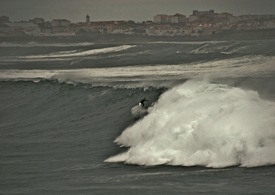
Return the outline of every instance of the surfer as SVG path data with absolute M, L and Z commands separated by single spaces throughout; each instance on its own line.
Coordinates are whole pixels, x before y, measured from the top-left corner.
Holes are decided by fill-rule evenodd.
M 139 103 L 140 108 L 141 107 L 144 107 L 144 102 L 149 100 L 146 100 L 146 98 L 145 96 Z

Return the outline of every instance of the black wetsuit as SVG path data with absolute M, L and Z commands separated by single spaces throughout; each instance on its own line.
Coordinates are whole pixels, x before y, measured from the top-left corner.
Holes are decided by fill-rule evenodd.
M 141 106 L 144 107 L 144 102 L 149 100 L 143 99 L 139 102 L 143 105 Z

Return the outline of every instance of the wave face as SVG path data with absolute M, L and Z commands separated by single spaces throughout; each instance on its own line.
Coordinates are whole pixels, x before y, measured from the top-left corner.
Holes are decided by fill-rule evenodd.
M 122 161 L 129 164 L 147 165 L 162 165 L 160 164 L 187 166 L 197 166 L 195 165 L 218 168 L 237 165 L 250 167 L 273 164 L 275 163 L 275 157 L 274 153 L 275 145 L 275 103 L 261 99 L 257 92 L 238 88 L 220 84 L 215 84 L 203 81 L 191 80 L 181 85 L 177 86 L 166 92 L 160 97 L 156 104 L 148 109 L 149 114 L 132 126 L 128 128 L 114 141 L 120 145 L 131 148 L 126 152 L 110 158 L 105 162 L 118 162 Z
M 275 73 L 275 56 L 249 55 L 248 56 L 217 60 L 206 62 L 197 62 L 181 64 L 161 65 L 141 65 L 117 67 L 86 68 L 80 69 L 63 69 L 59 70 L 51 69 L 42 69 L 44 70 L 36 69 L 27 70 L 11 69 L 3 69 L 0 73 L 0 80 L 35 80 L 40 79 L 53 80 L 57 80 L 61 82 L 71 82 L 90 83 L 98 85 L 106 85 L 106 83 L 112 85 L 117 83 L 115 82 L 139 82 L 141 87 L 143 84 L 156 86 L 165 84 L 160 82 L 154 83 L 157 81 L 169 81 L 176 84 L 178 80 L 194 78 L 222 78 L 263 77 L 272 77 Z M 115 49 L 123 49 L 124 47 L 116 47 Z M 112 52 L 115 48 L 111 48 Z

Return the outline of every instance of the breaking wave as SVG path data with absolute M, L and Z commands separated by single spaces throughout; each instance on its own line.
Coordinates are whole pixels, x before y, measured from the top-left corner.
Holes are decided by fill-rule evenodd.
M 238 88 L 220 84 L 215 84 L 204 81 L 190 80 L 178 86 L 177 86 L 166 92 L 161 96 L 156 104 L 148 109 L 149 114 L 132 126 L 127 128 L 115 141 L 118 145 L 130 147 L 128 151 L 118 155 L 108 158 L 105 162 L 124 162 L 128 164 L 133 164 L 150 166 L 152 165 L 199 166 L 212 167 L 216 168 L 240 165 L 246 167 L 252 167 L 266 165 L 275 164 L 275 103 L 261 99 L 257 92 Z

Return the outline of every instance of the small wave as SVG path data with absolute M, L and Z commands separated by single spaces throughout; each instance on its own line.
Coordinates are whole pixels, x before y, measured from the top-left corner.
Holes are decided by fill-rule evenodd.
M 204 54 L 220 52 L 221 53 L 226 53 L 227 55 L 228 51 L 226 51 L 230 48 L 235 48 L 240 43 L 229 41 L 231 42 L 227 42 L 226 41 L 222 42 L 207 42 L 201 46 L 196 49 L 191 51 L 191 53 L 196 54 Z
M 4 42 L 0 44 L 0 47 L 70 47 L 87 46 L 94 45 L 94 43 L 90 42 L 71 43 L 42 43 L 31 41 L 32 42 L 24 43 L 18 43 Z
M 19 57 L 21 58 L 26 59 L 49 58 L 56 58 L 73 57 L 79 57 L 92 55 L 109 53 L 123 51 L 136 46 L 130 45 L 123 45 L 121 46 L 113 47 L 98 49 L 89 50 L 85 51 L 78 52 L 72 51 L 64 51 L 62 52 L 45 55 L 35 55 L 23 57 Z
M 126 129 L 115 141 L 118 145 L 130 147 L 128 151 L 119 155 L 108 158 L 105 162 L 124 162 L 130 164 L 144 165 L 149 166 L 162 164 L 179 166 L 203 166 L 216 168 L 239 165 L 246 167 L 251 167 L 275 164 L 275 157 L 274 153 L 275 143 L 275 102 L 263 101 L 255 91 L 249 91 L 238 88 L 234 88 L 219 84 L 213 84 L 203 81 L 199 81 L 191 80 L 164 93 L 153 107 L 148 109 L 149 114 L 132 126 Z
M 232 52 L 220 52 L 223 54 L 228 55 L 232 54 Z
M 151 90 L 151 88 L 167 88 L 178 84 L 183 82 L 182 79 L 175 80 L 159 79 L 159 80 L 151 78 L 136 77 L 135 73 L 127 77 L 121 78 L 121 71 L 123 71 L 123 68 L 116 69 L 112 68 L 103 68 L 101 69 L 85 69 L 63 70 L 4 70 L 0 72 L 0 81 L 31 81 L 35 82 L 38 78 L 40 80 L 57 81 L 60 83 L 75 84 L 73 85 L 82 84 L 86 84 L 91 85 L 94 87 L 110 87 L 115 88 L 130 89 L 141 88 L 145 90 Z M 127 70 L 124 74 L 128 74 L 130 70 Z

